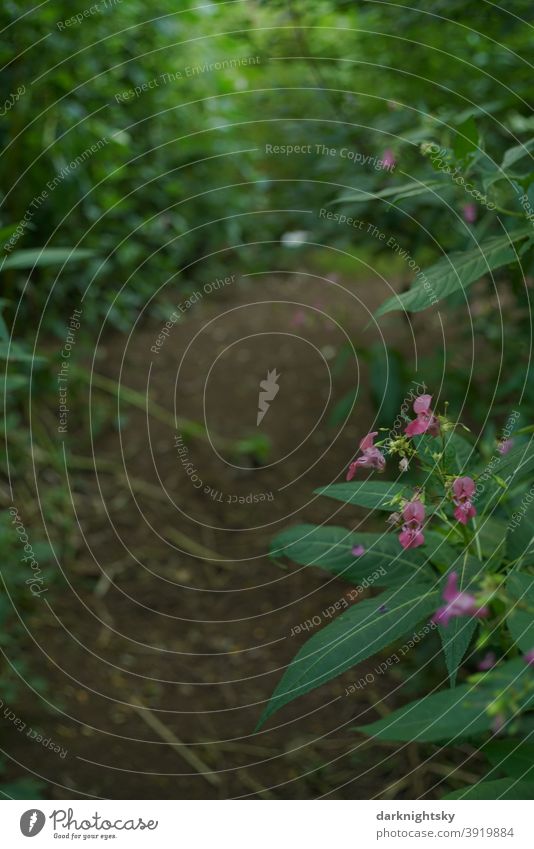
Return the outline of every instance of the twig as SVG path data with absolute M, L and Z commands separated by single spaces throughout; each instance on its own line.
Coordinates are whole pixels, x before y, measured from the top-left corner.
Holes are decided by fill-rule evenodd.
M 146 724 L 163 740 L 170 746 L 177 749 L 182 758 L 200 775 L 212 786 L 218 786 L 222 783 L 220 776 L 216 774 L 192 751 L 153 713 L 138 699 L 134 696 L 131 700 L 132 705 Z

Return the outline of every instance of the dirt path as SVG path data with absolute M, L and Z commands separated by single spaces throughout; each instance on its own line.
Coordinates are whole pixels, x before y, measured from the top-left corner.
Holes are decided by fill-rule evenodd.
M 172 310 L 160 321 L 140 321 L 127 339 L 109 336 L 97 351 L 96 370 L 147 396 L 169 414 L 205 422 L 218 452 L 206 440 L 184 438 L 185 430 L 123 403 L 120 429 L 106 426 L 93 441 L 97 473 L 72 473 L 73 501 L 80 527 L 77 556 L 65 565 L 65 575 L 72 589 L 59 582 L 46 617 L 39 620 L 40 644 L 50 659 L 41 656 L 41 674 L 52 682 L 50 700 L 56 707 L 46 722 L 46 734 L 69 751 L 64 758 L 21 738 L 17 758 L 52 783 L 51 794 L 57 797 L 176 798 L 261 796 L 283 798 L 402 796 L 423 792 L 406 774 L 406 759 L 395 765 L 391 747 L 371 743 L 348 729 L 388 709 L 381 701 L 380 683 L 367 688 L 364 695 L 344 697 L 344 689 L 354 678 L 354 671 L 285 708 L 258 735 L 253 733 L 262 705 L 304 638 L 291 635 L 291 629 L 341 597 L 349 587 L 321 572 L 274 564 L 267 556 L 271 536 L 297 521 L 355 523 L 360 513 L 345 508 L 333 519 L 337 504 L 312 497 L 313 489 L 341 477 L 361 436 L 374 421 L 366 389 L 365 365 L 352 356 L 342 369 L 334 354 L 346 343 L 363 347 L 377 341 L 376 327 L 364 331 L 372 310 L 388 295 L 382 282 L 345 286 L 303 274 L 233 280 L 182 302 L 185 320 L 173 325 Z M 279 390 L 257 428 L 259 383 L 275 368 Z M 337 401 L 360 384 L 358 406 L 346 424 L 328 424 Z M 272 444 L 268 458 L 258 457 L 254 446 L 259 432 Z M 253 435 L 250 449 L 237 458 L 228 445 Z M 410 331 L 396 322 L 397 343 L 409 347 Z M 27 705 L 28 716 L 43 716 L 34 701 Z M 73 443 L 70 451 L 88 454 L 89 448 Z M 87 430 L 87 407 L 76 415 Z M 103 396 L 94 388 L 93 405 Z

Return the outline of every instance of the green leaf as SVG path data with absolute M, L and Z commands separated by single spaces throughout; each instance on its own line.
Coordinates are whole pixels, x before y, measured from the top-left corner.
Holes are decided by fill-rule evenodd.
M 429 590 L 426 585 L 412 585 L 396 591 L 388 591 L 370 600 L 365 600 L 353 606 L 309 639 L 293 660 L 282 677 L 261 717 L 258 727 L 264 723 L 269 716 L 291 701 L 330 680 L 388 645 L 417 626 L 419 622 L 435 608 L 437 596 L 436 591 Z M 379 611 L 382 606 L 386 608 L 385 612 Z
M 534 783 L 521 782 L 508 778 L 479 782 L 471 787 L 463 788 L 447 795 L 443 798 L 450 800 L 458 799 L 463 800 L 498 800 L 502 799 L 521 800 L 529 800 L 534 798 Z
M 478 620 L 472 617 L 453 617 L 446 627 L 440 626 L 439 632 L 444 652 L 446 664 L 449 675 L 450 686 L 455 687 L 458 669 L 478 625 Z M 458 563 L 443 577 L 440 588 L 440 595 L 442 595 L 443 589 L 447 581 L 450 571 L 456 571 L 458 576 L 458 587 L 460 592 L 466 592 L 473 589 L 473 580 L 480 574 L 481 566 L 479 560 L 464 556 L 458 558 Z
M 271 556 L 284 556 L 301 565 L 318 567 L 337 575 L 347 581 L 354 583 L 370 576 L 373 571 L 384 569 L 386 573 L 372 580 L 379 587 L 399 578 L 403 581 L 414 574 L 419 568 L 427 562 L 427 556 L 423 551 L 423 547 L 414 551 L 405 552 L 400 546 L 396 535 L 390 534 L 356 533 L 337 526 L 317 526 L 304 524 L 287 529 L 272 540 L 271 547 Z M 366 553 L 357 557 L 352 554 L 352 548 L 356 545 L 363 545 Z
M 529 155 L 530 165 L 532 162 L 532 157 L 529 152 L 534 148 L 534 139 L 530 139 L 525 143 L 511 147 L 505 153 L 500 167 L 503 170 L 507 170 L 518 161 L 524 157 Z
M 494 237 L 482 243 L 476 248 L 461 252 L 452 253 L 441 259 L 425 273 L 420 273 L 412 287 L 406 292 L 388 299 L 375 313 L 377 317 L 396 310 L 405 310 L 413 312 L 424 310 L 456 291 L 466 288 L 490 271 L 499 268 L 517 260 L 513 244 L 531 234 L 531 227 L 522 227 L 503 236 Z
M 19 269 L 61 264 L 65 262 L 76 261 L 90 258 L 95 255 L 94 251 L 85 249 L 57 248 L 34 248 L 32 249 L 20 250 L 0 260 L 0 271 L 4 271 L 11 268 Z
M 532 556 L 534 547 L 534 500 L 529 504 L 522 505 L 522 499 L 519 498 L 509 506 L 511 514 L 507 537 L 507 555 L 512 561 L 525 556 Z
M 514 640 L 522 651 L 526 652 L 534 648 L 534 576 L 520 571 L 512 571 L 506 583 L 506 590 L 515 603 L 507 617 L 507 625 Z
M 478 130 L 474 118 L 471 116 L 460 125 L 456 130 L 456 134 L 453 146 L 454 157 L 458 160 L 463 161 L 476 155 L 479 151 L 479 139 Z
M 389 198 L 393 198 L 393 203 L 405 197 L 410 197 L 420 195 L 444 185 L 442 181 L 435 180 L 429 181 L 425 184 L 420 181 L 413 181 L 400 185 L 387 187 L 377 192 L 368 192 L 364 190 L 355 190 L 356 194 L 343 195 L 332 202 L 332 204 L 351 203 L 364 203 L 374 199 Z
M 323 495 L 348 504 L 361 506 L 372 509 L 379 509 L 393 512 L 399 508 L 399 500 L 395 504 L 391 504 L 392 499 L 401 497 L 406 488 L 404 485 L 391 481 L 384 482 L 373 480 L 367 481 L 341 483 L 331 485 L 314 490 L 315 494 Z
M 375 738 L 394 741 L 434 742 L 472 737 L 491 728 L 494 717 L 488 714 L 487 709 L 496 697 L 513 690 L 514 698 L 519 710 L 525 710 L 534 705 L 534 689 L 531 669 L 519 658 L 495 668 L 482 677 L 478 684 L 463 684 L 455 688 L 429 695 L 411 703 L 376 722 L 358 729 L 364 733 Z
M 534 778 L 534 744 L 529 744 L 522 741 L 509 739 L 507 740 L 499 740 L 485 745 L 483 751 L 494 768 L 503 770 L 510 777 L 523 780 L 528 778 L 531 782 Z
M 457 672 L 479 622 L 474 618 L 455 617 L 451 620 L 446 628 L 439 626 L 439 632 L 443 647 L 450 685 L 453 689 L 456 684 Z
M 367 578 L 376 586 L 390 586 L 415 575 L 434 580 L 434 574 L 428 564 L 432 562 L 438 565 L 446 564 L 452 568 L 464 558 L 463 553 L 456 551 L 440 534 L 425 531 L 425 544 L 417 549 L 404 551 L 400 545 L 396 533 L 372 533 L 354 532 L 338 526 L 317 526 L 309 524 L 302 524 L 285 530 L 271 541 L 271 557 L 278 558 L 284 556 L 301 565 L 318 567 L 336 575 L 349 583 L 358 583 Z M 365 553 L 359 556 L 352 555 L 352 548 L 357 545 L 363 545 Z M 479 561 L 469 557 L 469 562 L 480 567 Z
M 446 435 L 445 456 L 457 472 L 462 473 L 468 469 L 469 464 L 473 462 L 473 458 L 478 456 L 471 443 L 463 436 L 456 432 L 452 431 Z
M 483 489 L 476 497 L 477 507 L 491 509 L 510 488 L 512 484 L 517 483 L 534 469 L 534 442 L 531 437 L 528 443 L 522 443 L 516 446 L 505 455 L 494 458 L 488 463 L 478 468 L 474 474 L 478 485 L 483 485 Z M 499 480 L 505 483 L 505 488 L 500 484 Z

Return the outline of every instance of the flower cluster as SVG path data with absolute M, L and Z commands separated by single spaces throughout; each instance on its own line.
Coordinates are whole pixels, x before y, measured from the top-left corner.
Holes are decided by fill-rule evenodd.
M 418 451 L 408 440 L 417 435 L 439 436 L 450 427 L 445 418 L 439 419 L 432 409 L 432 395 L 424 394 L 415 399 L 413 409 L 416 416 L 405 428 L 405 436 L 385 443 L 388 454 L 399 453 L 402 457 L 400 471 L 405 472 L 408 466 L 407 454 L 411 459 Z M 397 496 L 400 505 L 399 512 L 392 513 L 386 523 L 399 529 L 398 540 L 403 549 L 415 549 L 425 544 L 424 528 L 426 519 L 425 495 L 419 487 L 408 500 Z M 462 616 L 485 617 L 489 615 L 488 607 L 476 599 L 474 595 L 458 590 L 458 574 L 454 571 L 449 574 L 443 593 L 443 604 L 435 613 L 431 621 L 446 627 L 452 618 Z M 473 503 L 476 487 L 474 480 L 468 476 L 451 477 L 442 469 L 441 478 L 445 486 L 445 497 L 451 499 L 454 509 L 454 518 L 464 526 L 478 514 Z M 346 480 L 351 481 L 359 468 L 373 469 L 382 472 L 386 464 L 384 453 L 375 442 L 378 432 L 374 431 L 367 434 L 359 444 L 360 456 L 350 464 Z M 353 557 L 360 557 L 366 552 L 363 546 L 357 545 L 352 548 Z M 494 659 L 488 655 L 481 663 L 481 669 L 492 665 Z M 525 661 L 530 665 L 534 665 L 534 649 L 525 656 Z M 505 446 L 503 453 L 510 447 Z M 437 459 L 442 455 L 436 454 Z

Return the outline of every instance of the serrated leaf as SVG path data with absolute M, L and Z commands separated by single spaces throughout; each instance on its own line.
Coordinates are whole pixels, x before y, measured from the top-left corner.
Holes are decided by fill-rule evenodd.
M 416 627 L 422 619 L 434 609 L 438 594 L 424 585 L 416 585 L 393 591 L 389 591 L 369 600 L 363 601 L 353 606 L 309 639 L 293 660 L 282 677 L 261 717 L 258 727 L 264 723 L 269 716 L 286 704 L 335 677 L 393 642 Z M 384 605 L 387 611 L 380 612 Z
M 416 312 L 424 310 L 455 292 L 466 288 L 489 272 L 515 261 L 516 255 L 513 244 L 531 234 L 531 228 L 523 227 L 504 236 L 493 237 L 482 243 L 476 248 L 461 252 L 452 253 L 441 259 L 427 271 L 418 275 L 415 282 L 407 292 L 388 299 L 375 313 L 377 317 L 392 311 L 401 310 Z
M 528 155 L 531 167 L 533 163 L 531 152 L 534 147 L 534 139 L 530 139 L 525 143 L 511 147 L 505 153 L 500 167 L 503 171 L 508 169 L 522 158 Z
M 440 626 L 438 630 L 441 638 L 445 659 L 451 687 L 455 687 L 458 669 L 479 622 L 474 617 L 454 617 L 449 622 L 446 627 Z M 481 570 L 481 565 L 478 561 L 464 555 L 454 567 L 444 576 L 440 586 L 440 594 L 441 596 L 450 571 L 456 571 L 458 578 L 458 587 L 460 592 L 466 592 L 472 589 L 472 583 Z
M 446 628 L 440 626 L 438 630 L 441 638 L 443 647 L 450 685 L 454 688 L 456 684 L 457 672 L 479 622 L 474 618 L 455 617 L 451 620 Z
M 364 733 L 375 738 L 396 741 L 436 742 L 470 737 L 490 729 L 494 720 L 494 716 L 488 714 L 487 707 L 499 696 L 513 688 L 515 700 L 519 710 L 526 710 L 534 705 L 534 689 L 531 670 L 521 658 L 503 664 L 488 673 L 476 684 L 463 684 L 455 688 L 429 695 L 411 703 L 376 722 L 358 729 Z M 525 687 L 528 682 L 531 686 Z
M 273 539 L 271 545 L 271 554 L 276 557 L 285 556 L 300 565 L 315 566 L 326 570 L 352 583 L 358 582 L 381 568 L 385 569 L 385 575 L 374 580 L 375 585 L 379 586 L 398 578 L 405 580 L 410 577 L 428 561 L 423 547 L 414 551 L 405 552 L 401 547 L 396 536 L 389 534 L 356 533 L 337 526 L 317 526 L 304 524 L 286 530 Z M 352 555 L 352 548 L 357 545 L 363 545 L 365 553 L 359 556 Z
M 323 495 L 348 504 L 375 509 L 379 509 L 393 512 L 398 509 L 400 503 L 390 504 L 391 500 L 402 495 L 406 488 L 404 485 L 391 481 L 377 481 L 373 479 L 368 481 L 340 483 L 330 485 L 314 490 L 314 494 Z
M 343 195 L 332 202 L 332 204 L 351 203 L 361 203 L 376 199 L 388 198 L 392 198 L 394 202 L 403 198 L 416 196 L 433 190 L 444 184 L 440 181 L 434 180 L 424 184 L 419 181 L 413 181 L 400 185 L 387 187 L 377 192 L 370 192 L 356 189 L 354 194 Z

